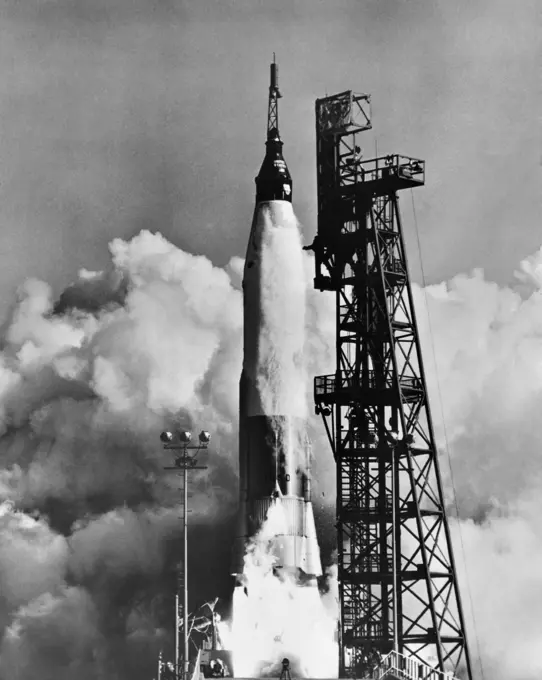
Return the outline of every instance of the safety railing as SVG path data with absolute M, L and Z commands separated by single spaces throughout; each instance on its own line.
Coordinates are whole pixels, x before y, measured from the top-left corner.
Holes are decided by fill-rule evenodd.
M 392 496 L 388 493 L 384 499 L 376 497 L 370 497 L 354 495 L 351 497 L 347 493 L 345 497 L 343 494 L 343 501 L 342 512 L 362 512 L 368 514 L 381 514 L 387 512 L 391 512 L 392 508 Z
M 396 154 L 365 160 L 354 153 L 346 153 L 340 157 L 339 164 L 340 182 L 343 186 L 349 184 L 362 182 L 366 183 L 395 178 L 411 184 L 423 184 L 425 179 L 425 161 Z
M 399 680 L 457 680 L 452 672 L 443 672 L 419 661 L 413 657 L 409 657 L 394 651 L 384 657 L 369 677 L 372 680 L 380 680 L 396 678 Z
M 314 394 L 316 401 L 326 396 L 349 390 L 355 387 L 362 387 L 359 383 L 360 378 L 356 376 L 350 376 L 342 374 L 338 382 L 335 374 L 327 374 L 329 375 L 316 376 L 314 380 Z M 368 371 L 363 384 L 364 388 L 375 389 L 389 389 L 394 387 L 394 381 L 392 375 L 388 374 L 384 376 L 384 383 L 378 380 L 377 377 L 373 371 Z M 418 377 L 401 376 L 399 381 L 402 390 L 419 390 L 423 385 Z M 354 385 L 354 377 L 358 383 Z

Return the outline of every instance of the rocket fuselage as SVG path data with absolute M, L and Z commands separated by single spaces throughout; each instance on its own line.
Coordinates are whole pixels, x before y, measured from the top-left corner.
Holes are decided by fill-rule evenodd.
M 302 269 L 301 243 L 292 205 L 292 180 L 282 154 L 282 144 L 277 127 L 270 125 L 268 129 L 265 157 L 256 180 L 256 206 L 246 255 L 243 279 L 244 335 L 243 367 L 240 382 L 239 443 L 240 477 L 240 501 L 238 529 L 233 558 L 233 573 L 241 578 L 247 542 L 261 529 L 272 506 L 279 508 L 280 518 L 271 541 L 277 567 L 309 578 L 322 574 L 310 495 L 310 447 L 306 433 L 306 409 L 303 355 L 305 292 Z M 270 112 L 273 89 L 278 90 L 272 67 L 270 94 Z

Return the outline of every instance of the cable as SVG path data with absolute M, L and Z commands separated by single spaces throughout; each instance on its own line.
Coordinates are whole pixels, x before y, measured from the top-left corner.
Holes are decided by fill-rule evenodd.
M 374 142 L 375 148 L 375 158 L 378 158 L 378 139 L 379 135 L 375 132 Z M 372 99 L 370 102 L 370 107 L 371 123 L 372 125 L 372 120 L 375 116 L 374 115 L 374 105 Z
M 442 395 L 438 371 L 433 333 L 427 302 L 426 281 L 416 211 L 413 192 L 411 187 L 410 191 L 420 266 L 422 275 L 423 295 L 427 318 L 432 353 L 435 370 L 435 375 L 445 442 L 445 449 L 450 471 L 450 476 L 453 494 L 453 499 L 458 521 L 458 527 L 462 553 L 463 563 L 466 576 L 468 573 L 465 550 L 461 526 L 459 520 L 459 510 L 450 453 L 450 449 L 444 412 Z M 480 646 L 472 594 L 468 578 L 466 578 L 467 590 L 471 609 L 480 669 L 482 680 L 485 680 L 485 674 L 480 650 Z

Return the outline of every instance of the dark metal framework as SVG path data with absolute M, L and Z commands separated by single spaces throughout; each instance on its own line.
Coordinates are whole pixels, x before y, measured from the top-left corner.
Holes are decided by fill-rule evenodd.
M 278 66 L 275 60 L 275 54 L 273 54 L 273 62 L 271 65 L 269 94 L 268 105 L 268 115 L 267 134 L 268 138 L 278 131 L 278 99 L 282 98 L 278 84 Z
M 348 92 L 316 101 L 318 188 L 318 230 L 313 246 L 316 265 L 315 288 L 336 292 L 336 373 L 315 378 L 314 392 L 317 412 L 322 414 L 337 466 L 337 518 L 340 604 L 340 677 L 358 675 L 367 653 L 396 651 L 470 680 L 471 668 L 429 406 L 397 198 L 398 190 L 424 184 L 424 161 L 394 155 L 363 161 L 355 135 L 371 127 L 370 96 Z
M 268 122 L 267 129 L 268 135 L 273 131 L 278 129 L 278 100 L 280 96 L 277 89 L 270 87 L 269 91 L 268 110 Z

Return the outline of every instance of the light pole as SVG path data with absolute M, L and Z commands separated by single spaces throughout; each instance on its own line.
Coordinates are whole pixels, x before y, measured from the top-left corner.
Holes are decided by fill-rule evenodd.
M 167 450 L 177 450 L 182 452 L 175 459 L 174 466 L 165 467 L 164 470 L 182 470 L 183 475 L 183 651 L 183 667 L 182 676 L 183 680 L 188 680 L 189 670 L 189 645 L 188 622 L 188 569 L 187 565 L 188 549 L 187 519 L 188 507 L 188 495 L 187 490 L 188 470 L 201 469 L 206 469 L 206 466 L 198 465 L 196 458 L 199 451 L 208 447 L 211 437 L 209 432 L 202 430 L 198 436 L 199 441 L 198 445 L 191 445 L 192 434 L 187 431 L 181 431 L 174 433 L 167 431 L 161 433 L 160 438 L 163 443 L 163 448 Z M 175 673 L 178 680 L 181 676 L 179 664 L 179 589 L 177 586 L 175 597 Z M 189 455 L 188 450 L 196 450 L 194 455 Z

